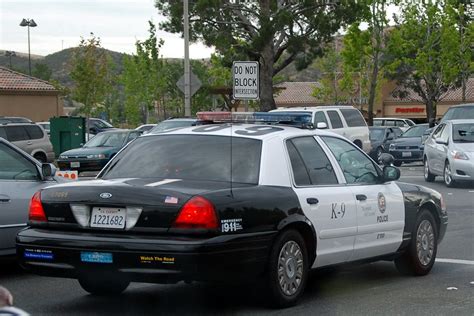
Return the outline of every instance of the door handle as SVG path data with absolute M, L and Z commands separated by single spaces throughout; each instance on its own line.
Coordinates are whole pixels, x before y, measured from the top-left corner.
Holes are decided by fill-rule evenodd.
M 6 203 L 10 202 L 10 198 L 5 196 L 1 196 L 3 197 L 0 197 L 0 203 Z
M 307 200 L 306 200 L 308 204 L 312 205 L 320 203 L 318 202 L 320 201 L 316 198 L 307 198 Z
M 31 141 L 27 141 L 27 145 L 32 145 L 32 142 Z
M 360 201 L 364 201 L 367 200 L 367 196 L 362 194 L 357 194 L 356 197 L 356 199 Z

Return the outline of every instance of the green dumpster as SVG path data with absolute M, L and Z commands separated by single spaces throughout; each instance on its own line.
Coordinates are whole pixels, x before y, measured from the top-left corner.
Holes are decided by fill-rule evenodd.
M 50 138 L 56 157 L 58 157 L 61 153 L 71 149 L 78 148 L 84 145 L 85 141 L 86 121 L 85 117 L 62 116 L 60 117 L 54 117 L 50 119 Z

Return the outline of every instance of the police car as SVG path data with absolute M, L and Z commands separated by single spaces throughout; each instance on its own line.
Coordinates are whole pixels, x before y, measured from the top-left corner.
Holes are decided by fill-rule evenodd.
M 17 238 L 17 253 L 24 268 L 40 275 L 78 279 L 81 286 L 90 293 L 102 295 L 123 292 L 131 281 L 161 283 L 198 280 L 203 281 L 259 280 L 272 302 L 279 307 L 293 305 L 305 290 L 309 269 L 352 262 L 393 260 L 401 272 L 416 275 L 426 275 L 434 265 L 438 244 L 445 234 L 448 218 L 442 196 L 437 192 L 421 186 L 395 182 L 401 173 L 393 165 L 381 168 L 355 145 L 337 134 L 312 128 L 311 117 L 305 114 L 225 113 L 198 113 L 201 125 L 154 135 L 149 134 L 136 139 L 115 156 L 94 180 L 51 186 L 36 193 L 31 200 L 28 228 L 20 232 Z

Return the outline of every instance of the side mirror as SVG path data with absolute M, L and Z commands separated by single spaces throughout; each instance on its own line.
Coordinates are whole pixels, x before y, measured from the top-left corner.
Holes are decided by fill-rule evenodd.
M 435 141 L 437 144 L 448 145 L 448 142 L 446 141 L 441 140 L 443 139 L 438 138 L 436 138 Z
M 389 133 L 386 139 L 387 140 L 393 140 L 395 138 L 393 133 Z
M 386 153 L 382 153 L 379 158 L 379 161 L 382 165 L 387 166 L 391 166 L 395 160 L 393 156 L 390 154 Z
M 47 163 L 43 163 L 41 166 L 41 172 L 43 180 L 51 179 L 56 173 L 56 168 L 53 164 Z
M 91 127 L 90 129 L 89 127 L 89 132 L 90 134 L 94 134 L 94 135 L 98 133 L 97 129 L 95 127 Z
M 386 182 L 395 181 L 399 179 L 401 174 L 399 169 L 393 166 L 385 166 L 383 169 L 383 181 Z
M 316 124 L 316 128 L 319 129 L 327 129 L 328 127 L 326 123 L 324 122 L 319 122 Z

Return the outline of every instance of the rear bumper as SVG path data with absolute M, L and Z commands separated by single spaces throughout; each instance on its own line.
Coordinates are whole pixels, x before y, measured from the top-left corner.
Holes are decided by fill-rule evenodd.
M 115 272 L 131 281 L 155 283 L 173 283 L 182 280 L 216 281 L 252 279 L 264 272 L 272 241 L 276 233 L 261 233 L 219 236 L 205 239 L 172 237 L 164 237 L 108 235 L 97 236 L 89 233 L 75 232 L 48 231 L 42 229 L 30 228 L 20 232 L 17 237 L 17 254 L 20 264 L 23 268 L 39 275 L 70 278 L 78 278 L 83 274 L 99 273 L 102 271 Z M 90 256 L 90 253 L 99 253 L 108 258 L 104 262 L 90 262 L 83 256 Z
M 394 156 L 395 161 L 407 162 L 422 161 L 423 159 L 423 150 L 419 150 L 409 149 L 405 150 L 397 149 L 393 151 L 389 151 L 390 154 Z M 410 156 L 405 156 L 407 155 L 408 152 Z

